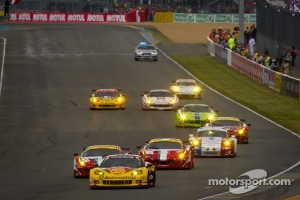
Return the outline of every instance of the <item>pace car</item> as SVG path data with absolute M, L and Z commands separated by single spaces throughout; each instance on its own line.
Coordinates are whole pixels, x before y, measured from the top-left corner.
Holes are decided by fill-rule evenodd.
M 149 60 L 158 61 L 158 52 L 156 47 L 152 44 L 148 42 L 140 42 L 135 49 L 135 61 L 144 60 Z
M 237 139 L 234 137 L 230 137 L 230 136 L 226 129 L 215 127 L 202 127 L 197 130 L 194 134 L 190 134 L 189 137 L 190 144 L 194 147 L 194 153 L 195 157 L 235 157 L 237 154 Z
M 84 150 L 81 154 L 77 153 L 74 153 L 74 157 L 73 168 L 74 177 L 88 177 L 89 175 L 89 171 L 96 166 L 100 164 L 105 156 L 113 154 L 119 154 L 123 153 L 123 151 L 120 146 L 112 145 L 93 145 L 86 148 L 84 148 Z
M 162 89 L 155 89 L 148 91 L 141 95 L 142 99 L 142 109 L 145 110 L 177 110 L 177 109 L 179 105 L 179 100 L 177 96 L 173 94 L 170 90 Z
M 120 154 L 118 155 L 114 155 L 106 156 L 102 162 L 99 167 L 96 167 L 90 170 L 89 180 L 89 184 L 91 189 L 102 188 L 109 188 L 116 187 L 114 188 L 129 187 L 144 187 L 146 188 L 155 186 L 156 176 L 156 171 L 155 167 L 152 163 L 146 162 L 138 155 L 128 154 Z
M 125 95 L 123 94 L 121 89 L 94 89 L 96 90 L 92 90 L 92 94 L 89 97 L 90 110 L 99 109 L 125 109 Z
M 175 123 L 176 127 L 199 127 L 203 126 L 215 117 L 217 116 L 217 109 L 215 112 L 212 108 L 205 104 L 187 104 L 180 108 L 178 109 L 175 114 Z
M 193 148 L 188 144 L 184 144 L 180 139 L 174 138 L 157 138 L 145 143 L 147 144 L 139 150 L 139 154 L 145 161 L 153 163 L 157 169 L 190 169 L 194 167 L 194 159 Z M 138 145 L 137 148 L 141 148 Z
M 251 126 L 251 124 L 247 124 L 244 119 L 240 119 L 236 117 L 217 117 L 213 119 L 208 123 L 204 126 L 208 127 L 212 126 L 213 127 L 219 127 L 223 128 L 227 130 L 230 136 L 235 136 L 235 139 L 236 137 L 238 143 L 247 143 L 249 142 L 249 138 L 248 134 L 249 126 Z
M 193 79 L 178 79 L 175 81 L 173 81 L 173 83 L 170 88 L 172 92 L 178 96 L 180 98 L 188 97 L 197 98 L 201 98 L 201 90 L 202 92 L 200 85 Z

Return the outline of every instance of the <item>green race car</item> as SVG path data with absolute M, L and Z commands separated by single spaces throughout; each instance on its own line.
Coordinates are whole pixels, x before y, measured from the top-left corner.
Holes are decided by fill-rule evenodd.
M 186 104 L 186 105 L 176 111 L 175 121 L 176 125 L 176 127 L 201 127 L 218 115 L 216 113 L 212 108 L 207 105 L 203 104 Z

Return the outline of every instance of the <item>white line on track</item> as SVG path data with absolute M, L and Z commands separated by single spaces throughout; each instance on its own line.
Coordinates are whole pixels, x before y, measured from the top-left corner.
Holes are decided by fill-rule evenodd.
M 113 54 L 115 53 L 110 54 L 106 53 L 73 53 L 65 54 L 53 53 L 49 53 L 45 54 L 36 54 L 32 55 L 20 54 L 10 54 L 5 56 L 8 57 L 50 57 L 57 56 L 61 57 L 74 56 L 132 56 L 135 54 L 118 53 Z
M 3 46 L 2 61 L 1 65 L 0 80 L 0 96 L 1 98 L 2 84 L 4 69 L 5 58 L 6 48 L 6 38 L 0 37 L 3 41 Z

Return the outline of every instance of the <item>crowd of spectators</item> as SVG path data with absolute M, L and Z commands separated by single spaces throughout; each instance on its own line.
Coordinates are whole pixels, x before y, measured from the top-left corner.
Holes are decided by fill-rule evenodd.
M 222 29 L 221 27 L 217 29 L 212 29 L 212 31 L 209 35 L 209 38 L 213 41 L 221 45 L 225 48 L 231 49 L 233 51 L 240 54 L 242 56 L 252 60 L 271 69 L 285 74 L 289 74 L 290 70 L 295 69 L 295 61 L 297 54 L 295 46 L 292 46 L 288 49 L 284 49 L 281 55 L 277 56 L 278 57 L 273 57 L 269 54 L 269 50 L 265 48 L 263 52 L 261 52 L 255 49 L 256 37 L 256 27 L 254 24 L 249 27 L 246 27 L 244 31 L 245 37 L 245 42 L 238 42 L 239 38 L 239 28 L 235 27 L 232 31 L 229 29 Z
M 267 3 L 272 6 L 276 8 L 286 10 L 292 13 L 300 13 L 300 1 L 298 0 L 266 0 Z

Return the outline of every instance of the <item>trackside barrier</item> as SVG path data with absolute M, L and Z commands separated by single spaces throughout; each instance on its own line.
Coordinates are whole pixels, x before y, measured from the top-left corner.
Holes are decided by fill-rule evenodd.
M 161 23 L 172 23 L 174 20 L 174 13 L 172 12 L 155 12 L 154 22 Z
M 278 72 L 270 69 L 249 59 L 244 57 L 237 53 L 227 48 L 214 42 L 207 37 L 208 52 L 211 56 L 216 58 L 225 64 L 237 70 L 241 73 L 249 77 L 255 81 L 266 86 L 267 87 L 272 89 L 278 92 L 300 100 L 300 79 L 295 78 Z

